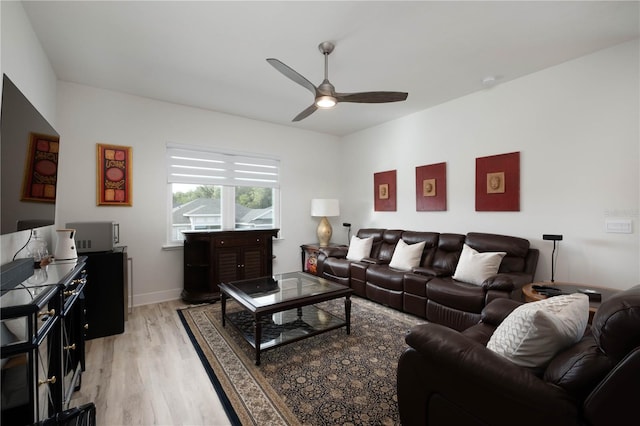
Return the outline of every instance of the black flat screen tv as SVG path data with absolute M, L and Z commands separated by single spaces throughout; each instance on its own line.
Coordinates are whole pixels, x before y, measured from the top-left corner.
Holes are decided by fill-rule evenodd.
M 1 150 L 0 179 L 0 231 L 2 235 L 26 229 L 30 229 L 55 224 L 55 205 L 58 167 L 59 135 L 55 130 L 7 76 L 3 74 L 3 84 L 0 123 L 0 146 Z

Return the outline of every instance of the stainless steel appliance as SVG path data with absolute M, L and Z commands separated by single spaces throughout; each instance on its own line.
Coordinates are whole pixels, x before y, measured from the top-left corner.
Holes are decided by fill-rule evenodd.
M 74 222 L 66 223 L 66 227 L 72 229 L 76 229 L 75 237 L 77 253 L 84 253 L 108 251 L 112 250 L 119 242 L 119 224 L 111 221 L 98 221 L 94 222 Z

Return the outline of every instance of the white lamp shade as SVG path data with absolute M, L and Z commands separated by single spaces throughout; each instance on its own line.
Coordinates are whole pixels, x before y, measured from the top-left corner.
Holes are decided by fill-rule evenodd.
M 339 208 L 339 201 L 336 199 L 311 199 L 311 216 L 316 217 L 328 217 L 339 216 L 340 213 Z

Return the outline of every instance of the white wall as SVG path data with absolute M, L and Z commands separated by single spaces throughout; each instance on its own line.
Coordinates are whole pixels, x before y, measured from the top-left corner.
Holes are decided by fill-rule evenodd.
M 51 125 L 56 126 L 56 76 L 35 34 L 20 2 L 13 2 L 1 1 L 0 6 L 1 73 L 6 74 Z M 12 260 L 14 255 L 27 241 L 29 237 L 28 230 L 7 235 L 3 235 L 0 239 L 0 265 Z M 48 241 L 50 250 L 54 243 L 53 226 L 42 229 L 41 235 Z M 21 252 L 17 257 L 24 257 L 25 253 Z
M 338 176 L 326 172 L 325 164 L 334 165 L 339 161 L 339 138 L 256 121 L 63 82 L 58 83 L 58 129 L 61 139 L 57 225 L 72 221 L 114 220 L 120 224 L 120 243 L 128 247 L 129 256 L 134 259 L 134 304 L 145 304 L 179 297 L 183 281 L 183 250 L 164 250 L 168 210 L 165 159 L 166 142 L 208 146 L 273 155 L 280 158 L 282 167 L 281 200 L 282 213 L 281 240 L 274 241 L 274 273 L 300 270 L 300 244 L 315 241 L 316 218 L 310 217 L 310 199 L 315 198 L 337 198 L 340 189 Z M 133 207 L 96 206 L 96 143 L 131 146 L 133 150 Z M 340 217 L 332 221 L 335 229 L 340 228 Z
M 626 288 L 640 283 L 639 258 L 639 116 L 639 46 L 636 40 L 447 103 L 344 138 L 345 153 L 344 160 L 349 166 L 342 198 L 350 200 L 343 210 L 343 220 L 351 222 L 355 230 L 361 227 L 389 227 L 415 230 L 466 233 L 470 231 L 500 233 L 528 238 L 541 252 L 536 279 L 549 281 L 552 242 L 541 239 L 543 233 L 562 234 L 555 279 L 618 288 Z M 475 158 L 515 151 L 521 152 L 521 195 L 519 212 L 475 212 Z M 415 212 L 415 166 L 447 162 L 447 212 Z M 373 212 L 373 173 L 397 169 L 398 205 L 396 212 Z M 604 219 L 619 217 L 633 220 L 633 234 L 604 233 Z

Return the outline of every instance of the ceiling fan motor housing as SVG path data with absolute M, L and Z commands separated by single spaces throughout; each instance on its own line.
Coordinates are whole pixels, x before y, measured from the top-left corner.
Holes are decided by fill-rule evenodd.
M 335 47 L 335 44 L 329 41 L 326 41 L 319 44 L 318 47 L 321 53 L 325 54 L 326 55 L 331 54 Z

